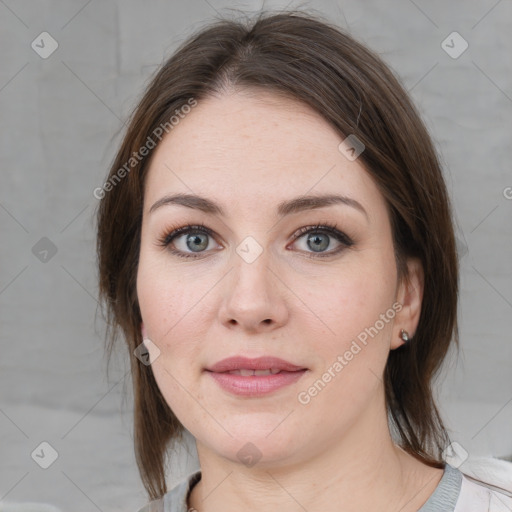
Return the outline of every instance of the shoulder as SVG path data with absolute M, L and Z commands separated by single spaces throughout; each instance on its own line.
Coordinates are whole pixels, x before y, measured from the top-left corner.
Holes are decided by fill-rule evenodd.
M 146 505 L 138 510 L 137 512 L 164 512 L 164 510 L 163 499 L 157 499 L 159 500 L 154 500 L 150 502 Z
M 480 458 L 465 462 L 461 468 L 462 474 L 462 482 L 459 497 L 454 512 L 508 512 L 512 510 L 512 463 L 492 458 Z
M 201 479 L 201 472 L 198 470 L 180 480 L 175 486 L 159 499 L 152 501 L 136 512 L 187 512 L 187 500 L 188 494 L 192 487 Z
M 159 498 L 161 499 L 154 500 L 150 502 L 143 507 L 138 510 L 137 512 L 164 512 L 164 498 Z
M 462 483 L 460 493 L 454 512 L 510 512 L 512 509 L 512 493 L 506 490 L 494 486 L 484 482 L 480 482 L 469 478 L 463 474 Z

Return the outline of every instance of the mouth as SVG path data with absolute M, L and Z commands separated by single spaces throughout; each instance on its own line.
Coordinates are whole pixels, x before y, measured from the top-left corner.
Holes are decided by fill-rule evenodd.
M 308 369 L 291 363 L 282 359 L 269 356 L 252 359 L 241 356 L 235 356 L 218 362 L 209 368 L 204 369 L 213 378 L 222 389 L 238 396 L 255 397 L 273 392 L 297 381 L 306 373 Z
M 233 375 L 240 375 L 246 377 L 251 376 L 274 375 L 282 372 L 282 370 L 275 368 L 260 370 L 248 369 L 239 369 L 233 370 L 226 372 L 218 372 L 221 373 L 225 373 Z
M 282 371 L 292 372 L 300 370 L 306 370 L 307 368 L 296 365 L 283 359 L 271 356 L 263 356 L 256 358 L 249 358 L 242 356 L 234 356 L 222 360 L 205 369 L 214 373 L 234 372 L 245 372 L 241 374 L 245 376 L 256 375 L 265 375 L 258 372 L 264 372 L 276 374 Z M 254 372 L 250 374 L 246 372 Z

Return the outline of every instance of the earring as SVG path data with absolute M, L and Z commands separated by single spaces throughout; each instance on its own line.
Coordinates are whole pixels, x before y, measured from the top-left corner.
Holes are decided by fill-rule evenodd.
M 404 329 L 401 329 L 400 334 L 400 336 L 404 342 L 408 342 L 410 340 L 409 335 Z

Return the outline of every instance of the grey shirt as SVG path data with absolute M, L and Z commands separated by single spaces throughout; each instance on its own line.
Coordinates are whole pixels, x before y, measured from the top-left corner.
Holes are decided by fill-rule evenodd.
M 445 462 L 444 473 L 437 487 L 426 503 L 420 508 L 418 512 L 450 512 L 454 510 L 460 493 L 462 482 L 462 475 L 461 471 Z M 151 502 L 137 512 L 194 512 L 187 509 L 187 502 L 189 493 L 194 486 L 201 478 L 201 472 L 198 470 L 189 476 L 183 481 L 171 489 L 163 498 Z

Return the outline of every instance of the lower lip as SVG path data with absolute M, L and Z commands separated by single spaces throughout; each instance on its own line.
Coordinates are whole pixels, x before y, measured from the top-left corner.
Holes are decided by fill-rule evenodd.
M 281 372 L 277 374 L 245 376 L 234 374 L 224 373 L 208 372 L 222 388 L 236 395 L 243 396 L 259 396 L 267 394 L 291 384 L 295 382 L 303 376 L 307 370 L 302 370 L 293 372 Z

